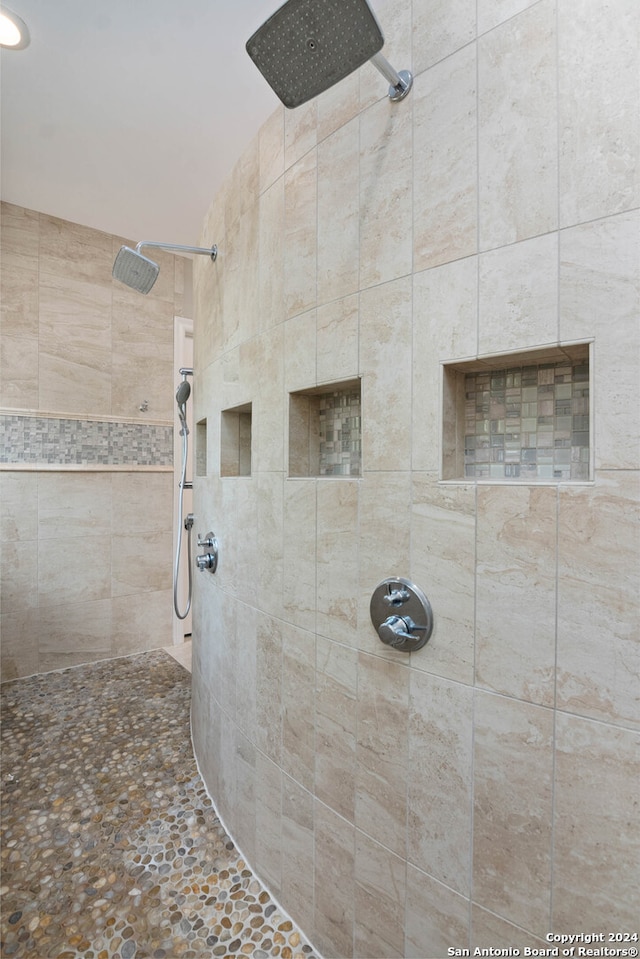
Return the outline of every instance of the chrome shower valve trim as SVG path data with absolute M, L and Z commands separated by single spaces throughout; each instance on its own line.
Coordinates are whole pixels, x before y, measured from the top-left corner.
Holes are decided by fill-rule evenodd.
M 208 532 L 204 537 L 198 536 L 198 546 L 209 551 L 196 557 L 196 564 L 200 571 L 207 570 L 212 573 L 216 572 L 218 561 L 219 550 L 217 538 L 213 532 Z
M 428 599 L 421 589 L 408 580 L 401 577 L 393 577 L 385 580 L 376 587 L 370 601 L 370 615 L 380 639 L 384 644 L 400 651 L 409 652 L 417 651 L 426 644 L 432 633 L 434 623 L 432 610 Z

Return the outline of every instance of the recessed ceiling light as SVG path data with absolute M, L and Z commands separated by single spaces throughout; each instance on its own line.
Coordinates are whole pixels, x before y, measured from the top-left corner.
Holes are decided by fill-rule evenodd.
M 30 40 L 28 28 L 22 19 L 14 13 L 5 7 L 0 13 L 0 46 L 9 49 L 23 49 L 29 44 Z

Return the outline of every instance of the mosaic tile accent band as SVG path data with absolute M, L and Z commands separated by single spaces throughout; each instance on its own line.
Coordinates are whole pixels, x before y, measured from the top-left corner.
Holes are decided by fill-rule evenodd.
M 173 466 L 173 426 L 167 426 L 111 422 L 99 422 L 79 419 L 53 418 L 15 414 L 0 415 L 0 463 L 11 463 L 62 465 L 87 465 Z
M 321 395 L 319 401 L 319 475 L 359 476 L 361 472 L 361 398 L 360 391 L 356 389 L 349 389 Z
M 589 479 L 590 458 L 589 439 L 589 363 L 573 364 L 562 362 L 534 365 L 468 374 L 465 378 L 465 476 L 480 479 L 510 479 L 560 481 Z

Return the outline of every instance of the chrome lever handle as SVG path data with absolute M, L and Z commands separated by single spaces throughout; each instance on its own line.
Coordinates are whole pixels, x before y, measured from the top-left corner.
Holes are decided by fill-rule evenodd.
M 395 648 L 401 648 L 405 645 L 407 641 L 415 642 L 415 631 L 425 631 L 428 627 L 415 624 L 409 617 L 390 616 L 378 629 L 379 636 L 382 642 Z

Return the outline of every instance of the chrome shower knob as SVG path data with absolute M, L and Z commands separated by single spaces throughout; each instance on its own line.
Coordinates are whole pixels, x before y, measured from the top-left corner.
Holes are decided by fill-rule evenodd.
M 215 535 L 213 532 L 208 532 L 203 538 L 199 533 L 197 543 L 198 547 L 210 548 L 216 546 L 217 548 L 217 543 Z

